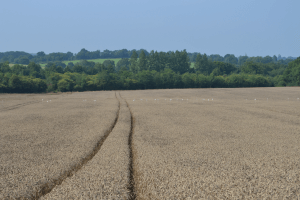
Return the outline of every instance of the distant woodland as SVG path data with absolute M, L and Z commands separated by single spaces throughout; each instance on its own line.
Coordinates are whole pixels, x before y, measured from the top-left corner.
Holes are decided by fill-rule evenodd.
M 209 55 L 198 53 L 189 53 L 185 50 L 181 51 L 158 52 L 156 51 L 147 52 L 146 50 L 129 50 L 125 49 L 113 51 L 105 50 L 103 52 L 97 51 L 88 51 L 84 48 L 76 54 L 70 52 L 64 53 L 55 53 L 45 54 L 43 51 L 36 54 L 30 54 L 25 52 L 15 51 L 0 53 L 0 93 L 36 93 L 41 92 L 111 90 L 159 89 L 166 88 L 195 88 L 250 87 L 297 86 L 300 86 L 300 58 L 275 56 L 255 57 L 242 56 L 236 57 L 232 54 L 228 54 L 223 57 L 217 54 Z M 95 62 L 90 60 L 99 58 L 106 59 L 103 63 Z M 112 59 L 119 58 L 117 63 Z

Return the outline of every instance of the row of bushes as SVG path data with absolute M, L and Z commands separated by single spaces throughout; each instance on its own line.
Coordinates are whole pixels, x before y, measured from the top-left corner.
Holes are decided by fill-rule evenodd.
M 108 90 L 125 90 L 148 89 L 182 88 L 219 88 L 252 87 L 265 87 L 274 86 L 273 82 L 268 78 L 261 75 L 241 74 L 234 74 L 227 76 L 226 75 L 220 76 L 206 76 L 202 74 L 190 73 L 180 74 L 168 69 L 162 72 L 150 71 L 143 71 L 135 74 L 129 71 L 125 71 L 118 73 L 107 73 L 106 71 L 93 75 L 89 75 L 77 73 L 64 73 L 66 74 L 54 73 L 48 74 L 46 80 L 35 78 L 29 76 L 2 74 L 0 72 L 0 92 L 13 93 L 32 93 L 56 91 L 66 92 L 67 91 L 85 91 Z
M 0 74 L 0 93 L 35 93 L 46 92 L 47 90 L 47 86 L 46 81 L 38 78 L 34 78 L 27 76 L 23 76 L 13 75 L 9 77 Z
M 124 74 L 106 73 L 100 73 L 96 75 L 89 75 L 74 73 L 67 73 L 63 74 L 55 73 L 50 76 L 47 80 L 48 87 L 48 91 L 80 91 L 111 90 L 125 90 L 148 89 L 182 88 L 225 88 L 232 87 L 230 88 L 239 87 L 267 87 L 274 86 L 271 80 L 261 75 L 238 74 L 234 74 L 227 76 L 204 76 L 203 74 L 187 73 L 181 75 L 170 70 L 165 70 L 162 74 L 155 71 L 145 71 L 135 74 L 128 73 Z

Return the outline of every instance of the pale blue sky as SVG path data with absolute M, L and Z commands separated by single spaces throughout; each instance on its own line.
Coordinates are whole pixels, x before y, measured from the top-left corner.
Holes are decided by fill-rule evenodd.
M 75 0 L 7 0 L 1 2 L 0 13 L 0 52 L 11 51 L 23 51 L 31 53 L 42 51 L 47 53 L 56 52 L 65 52 L 70 51 L 76 54 L 82 47 L 90 51 L 97 50 L 140 49 L 164 51 L 185 49 L 189 52 L 198 52 L 210 54 L 219 54 L 223 56 L 228 53 L 237 55 L 260 56 L 273 55 L 292 56 L 296 57 L 300 56 L 300 0 L 281 1 L 277 0 L 141 0 L 87 0 L 83 1 Z

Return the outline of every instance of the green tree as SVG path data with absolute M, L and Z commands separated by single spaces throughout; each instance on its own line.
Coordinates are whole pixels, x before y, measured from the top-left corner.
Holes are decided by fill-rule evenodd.
M 194 66 L 195 70 L 201 72 L 202 68 L 201 70 L 202 60 L 202 56 L 199 52 L 196 57 L 195 63 Z
M 18 63 L 21 64 L 28 65 L 30 61 L 29 62 L 29 58 L 25 56 L 22 56 L 18 59 Z
M 235 65 L 237 65 L 238 61 L 238 59 L 232 54 L 226 54 L 224 57 L 224 62 L 229 63 Z
M 0 62 L 9 62 L 9 58 L 7 56 L 3 56 L 0 60 Z
M 74 63 L 73 62 L 68 62 L 67 67 L 68 65 L 71 69 L 74 65 Z
M 197 82 L 198 87 L 203 88 L 209 88 L 211 85 L 211 80 L 209 76 L 206 76 L 202 74 L 198 74 L 198 84 Z
M 154 88 L 153 76 L 151 72 L 148 70 L 144 70 L 142 71 L 137 74 L 139 83 L 142 85 L 143 89 L 150 89 Z
M 109 64 L 106 68 L 107 72 L 110 73 L 114 73 L 115 72 L 114 67 L 113 65 Z
M 191 74 L 187 72 L 188 73 L 184 73 L 182 76 L 182 81 L 184 85 L 185 88 L 194 88 L 196 83 L 195 77 L 192 76 L 196 74 Z
M 218 54 L 213 54 L 209 56 L 209 60 L 213 62 L 214 61 L 218 61 L 223 62 L 224 60 L 224 58 Z
M 135 50 L 134 50 L 131 56 L 130 61 L 130 71 L 134 72 L 132 73 L 137 73 L 138 69 L 138 65 L 137 60 L 138 56 Z
M 300 85 L 300 57 L 297 58 L 297 59 L 289 63 L 287 68 L 286 69 L 283 74 L 284 81 L 285 81 L 287 85 L 294 86 L 298 85 L 299 87 Z
M 7 61 L 3 63 L 0 63 L 0 72 L 5 73 L 11 72 L 11 70 L 9 66 L 9 62 Z
M 130 63 L 128 58 L 122 58 L 122 59 L 118 61 L 115 68 L 117 72 L 122 68 L 124 69 L 123 70 L 125 69 L 122 67 L 125 67 L 126 70 L 129 70 Z
M 58 66 L 56 69 L 56 72 L 61 73 L 61 74 L 64 73 L 64 68 L 63 70 L 62 66 Z
M 64 92 L 69 91 L 73 91 L 74 83 L 71 79 L 67 78 L 62 78 L 64 79 L 59 80 L 57 84 L 58 88 L 59 91 Z
M 68 72 L 72 72 L 72 70 L 70 66 L 68 64 L 64 69 L 64 73 Z
M 244 56 L 240 56 L 238 60 L 238 65 L 241 66 L 245 63 L 248 58 L 248 56 L 246 55 Z
M 35 86 L 36 84 L 37 91 L 34 92 L 45 92 L 47 88 L 47 84 L 46 84 L 45 80 L 43 80 L 39 78 L 34 78 L 36 79 L 33 79 Z
M 213 62 L 214 67 L 213 67 L 216 72 L 217 69 L 220 73 L 217 75 L 227 75 L 237 70 L 237 68 L 233 65 L 229 63 L 219 62 Z
M 12 92 L 21 93 L 22 91 L 22 82 L 20 77 L 16 75 L 12 75 L 10 79 L 9 80 L 9 87 Z
M 248 61 L 241 66 L 241 70 L 243 73 L 258 74 L 263 74 L 264 71 L 262 66 L 257 63 L 255 63 L 252 61 L 248 62 Z
M 143 50 L 142 50 L 139 56 L 138 64 L 139 70 L 140 71 L 147 70 L 147 61 L 146 56 Z
M 272 63 L 273 62 L 273 58 L 269 56 L 265 56 L 264 58 L 263 56 L 262 63 L 266 63 L 264 64 L 268 63 Z
M 37 55 L 39 57 L 44 57 L 46 54 L 42 51 L 40 52 L 38 52 Z
M 190 66 L 189 58 L 187 54 L 186 50 L 184 50 L 180 52 L 179 51 L 173 52 L 170 54 L 169 65 L 170 69 L 171 69 L 175 72 L 179 72 L 181 74 L 185 74 L 183 73 L 189 72 Z
M 39 73 L 41 70 L 41 66 L 40 65 L 33 62 L 30 62 L 27 67 L 28 70 L 30 71 L 34 71 Z
M 101 64 L 105 65 L 103 66 L 106 67 L 110 65 L 112 65 L 114 67 L 115 66 L 115 62 L 112 60 L 106 60 Z
M 200 53 L 198 54 L 197 55 L 195 65 L 194 64 L 195 71 L 197 71 L 205 75 L 207 75 L 211 73 L 213 69 L 212 70 L 212 65 L 210 61 L 209 61 L 207 56 L 206 54 L 202 55 Z

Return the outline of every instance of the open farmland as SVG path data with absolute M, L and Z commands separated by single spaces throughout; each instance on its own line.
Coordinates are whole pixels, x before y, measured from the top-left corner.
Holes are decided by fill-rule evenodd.
M 249 88 L 227 89 L 192 89 L 121 91 L 108 91 L 50 95 L 46 94 L 0 94 L 0 199 L 173 199 L 300 199 L 300 99 L 300 87 L 290 88 Z
M 122 96 L 128 101 L 135 121 L 134 125 L 133 142 L 134 158 L 133 162 L 135 186 L 138 199 L 268 199 L 296 199 L 300 197 L 300 119 L 300 100 L 299 102 L 300 90 L 296 88 L 272 88 L 206 89 L 166 90 L 130 92 L 122 92 Z
M 131 128 L 131 118 L 129 110 L 125 101 L 118 95 L 118 98 L 120 102 L 120 109 L 118 119 L 116 125 L 105 141 L 100 150 L 90 162 L 89 162 L 75 175 L 69 178 L 60 185 L 53 189 L 53 191 L 42 198 L 44 200 L 49 199 L 125 199 L 130 199 L 130 191 L 129 187 L 130 175 L 129 167 L 130 163 L 130 153 L 128 144 Z
M 58 95 L 0 95 L 0 124 L 1 129 L 0 133 L 0 199 L 32 198 L 38 196 L 47 191 L 80 168 L 93 154 L 98 142 L 111 128 L 117 116 L 119 108 L 119 102 L 115 96 L 115 92 L 108 92 L 92 93 L 78 93 Z

